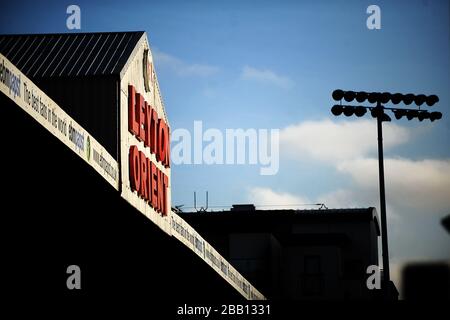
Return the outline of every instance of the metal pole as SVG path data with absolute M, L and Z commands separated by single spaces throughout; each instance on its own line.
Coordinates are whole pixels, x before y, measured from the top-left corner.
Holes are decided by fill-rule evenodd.
M 386 208 L 385 193 L 384 172 L 383 142 L 382 125 L 382 119 L 383 111 L 381 105 L 377 105 L 377 108 L 380 108 L 380 112 L 377 117 L 378 149 L 379 175 L 380 201 L 381 218 L 382 244 L 383 271 L 384 285 L 388 287 L 390 280 L 389 256 L 388 247 L 388 238 L 387 229 Z

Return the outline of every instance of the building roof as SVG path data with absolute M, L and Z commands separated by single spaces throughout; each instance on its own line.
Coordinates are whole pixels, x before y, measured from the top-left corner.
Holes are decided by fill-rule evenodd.
M 132 32 L 73 33 L 45 34 L 0 35 L 0 52 L 29 77 L 33 78 L 90 76 L 103 75 L 119 75 L 144 31 L 134 31 Z
M 374 221 L 378 234 L 380 234 L 379 221 L 378 215 L 376 209 L 372 207 L 364 208 L 330 209 L 309 209 L 305 210 L 287 209 L 259 210 L 249 205 L 241 208 L 240 205 L 233 205 L 232 210 L 216 211 L 184 212 L 179 214 L 190 223 L 197 227 L 202 225 L 213 226 L 211 225 L 223 226 L 227 224 L 238 226 L 251 225 L 268 226 L 271 228 L 279 222 L 290 223 L 311 221 L 309 222 L 322 222 L 327 223 L 333 221 Z
M 275 215 L 280 217 L 293 216 L 311 217 L 330 216 L 330 215 L 343 217 L 363 215 L 367 215 L 371 217 L 376 216 L 376 210 L 374 207 L 362 208 L 350 208 L 328 209 L 266 209 L 262 210 L 258 209 L 252 204 L 248 204 L 244 205 L 233 205 L 231 210 L 213 211 L 201 211 L 184 214 L 192 214 L 198 216 L 218 216 L 224 214 L 229 215 L 231 214 L 236 215 L 271 216 Z

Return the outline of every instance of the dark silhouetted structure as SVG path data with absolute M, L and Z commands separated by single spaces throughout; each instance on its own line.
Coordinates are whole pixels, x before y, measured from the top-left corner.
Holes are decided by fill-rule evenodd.
M 140 297 L 149 303 L 152 314 L 158 307 L 193 301 L 212 301 L 243 300 L 242 296 L 214 270 L 178 240 L 170 236 L 127 202 L 103 177 L 8 97 L 0 92 L 0 132 L 3 152 L 0 158 L 0 166 L 4 172 L 1 198 L 2 272 L 3 277 L 0 291 L 4 297 L 34 300 L 38 298 L 53 302 L 55 298 L 67 297 L 75 305 L 74 296 L 91 299 L 106 298 Z M 36 84 L 76 121 L 103 145 L 115 160 L 120 160 L 119 123 L 121 73 L 138 45 L 146 36 L 144 32 L 114 32 L 110 33 L 11 35 L 0 35 L 0 53 Z M 74 264 L 81 268 L 81 290 L 67 290 L 67 267 Z M 2 69 L 2 80 L 11 74 Z
M 367 277 L 366 270 L 369 265 L 378 265 L 378 241 L 380 234 L 378 218 L 375 208 L 353 209 L 287 210 L 257 210 L 253 204 L 234 205 L 230 211 L 180 213 L 182 217 L 203 234 L 232 264 L 270 299 L 330 300 L 339 299 L 375 299 L 381 296 L 380 290 L 368 290 L 366 284 Z
M 442 224 L 448 233 L 450 233 L 450 214 L 448 215 L 442 219 Z
M 242 300 L 241 295 L 205 263 L 176 239 L 168 236 L 142 214 L 132 207 L 99 175 L 81 159 L 0 93 L 0 118 L 23 129 L 14 133 L 14 139 L 4 139 L 3 146 L 9 153 L 0 159 L 0 166 L 10 173 L 3 178 L 1 226 L 2 230 L 2 269 L 4 276 L 0 290 L 4 296 L 49 299 L 66 297 L 68 301 L 74 301 L 73 296 L 89 299 L 98 297 L 117 299 L 124 296 L 136 296 L 149 301 L 159 301 L 165 306 L 172 303 L 184 303 L 188 301 L 213 301 Z M 66 290 L 66 267 L 72 264 L 80 265 L 82 289 L 78 292 Z M 11 137 L 11 126 L 0 126 L 0 134 L 4 137 Z
M 404 268 L 402 276 L 403 277 L 402 282 L 403 295 L 405 300 L 421 301 L 425 300 L 432 301 L 443 301 L 450 299 L 450 268 L 448 264 L 444 263 L 419 263 L 415 264 L 409 264 Z

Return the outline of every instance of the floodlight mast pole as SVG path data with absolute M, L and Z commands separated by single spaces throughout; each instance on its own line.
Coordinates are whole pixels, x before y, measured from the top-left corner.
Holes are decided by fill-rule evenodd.
M 388 235 L 387 228 L 386 207 L 385 190 L 384 173 L 384 166 L 383 143 L 383 139 L 382 124 L 383 120 L 382 113 L 383 109 L 382 105 L 378 101 L 377 108 L 380 108 L 379 116 L 377 116 L 377 124 L 378 146 L 378 153 L 379 175 L 380 202 L 381 226 L 382 253 L 383 267 L 383 277 L 385 289 L 388 290 L 390 281 L 389 252 L 388 251 Z
M 339 105 L 335 104 L 330 111 L 336 116 L 343 114 L 348 117 L 354 115 L 361 118 L 370 109 L 373 118 L 377 118 L 378 152 L 379 176 L 380 202 L 381 224 L 382 255 L 383 263 L 383 283 L 384 297 L 389 298 L 391 294 L 389 256 L 386 208 L 384 166 L 383 143 L 382 121 L 391 121 L 391 118 L 383 111 L 388 110 L 394 113 L 397 120 L 405 116 L 410 120 L 417 118 L 421 121 L 428 119 L 433 122 L 442 118 L 442 112 L 430 112 L 420 109 L 420 106 L 425 102 L 429 107 L 440 101 L 437 95 L 432 95 L 426 96 L 422 94 L 417 95 L 411 94 L 404 95 L 400 93 L 391 94 L 390 92 L 373 92 L 369 93 L 362 91 L 356 93 L 353 91 L 345 91 L 338 89 L 333 91 L 332 96 L 335 101 L 340 101 Z M 394 104 L 399 104 L 402 100 L 405 105 L 410 105 L 413 101 L 419 108 L 419 109 L 392 108 L 381 105 L 390 101 Z M 376 107 L 360 106 L 342 105 L 342 98 L 347 102 L 352 102 L 355 98 L 357 102 L 361 103 L 367 100 L 372 104 L 376 102 Z

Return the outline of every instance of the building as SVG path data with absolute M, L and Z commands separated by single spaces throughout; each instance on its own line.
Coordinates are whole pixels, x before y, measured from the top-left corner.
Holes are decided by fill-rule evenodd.
M 88 297 L 134 295 L 160 301 L 265 299 L 367 299 L 377 295 L 366 288 L 367 266 L 378 265 L 378 218 L 374 208 L 330 210 L 257 210 L 251 205 L 236 205 L 231 211 L 184 213 L 171 211 L 170 124 L 160 90 L 149 43 L 145 32 L 94 33 L 0 35 L 0 115 L 5 124 L 0 127 L 4 155 L 0 162 L 6 173 L 2 178 L 2 239 L 5 244 L 2 267 L 7 276 L 1 288 L 11 294 L 44 294 L 49 297 L 76 294 Z M 79 292 L 67 289 L 67 268 L 77 264 L 82 270 L 82 288 Z
M 378 218 L 375 208 L 347 209 L 291 210 L 256 210 L 254 205 L 233 205 L 232 210 L 215 212 L 198 212 L 180 213 L 181 216 L 203 234 L 208 241 L 214 246 L 248 279 L 253 283 L 270 299 L 332 300 L 339 299 L 371 299 L 379 297 L 379 290 L 367 290 L 366 281 L 370 274 L 366 273 L 368 266 L 379 266 L 378 244 L 380 233 Z
M 202 236 L 171 209 L 170 125 L 159 87 L 149 43 L 145 32 L 0 35 L 0 117 L 3 123 L 0 129 L 4 154 L 0 160 L 4 170 L 2 194 L 2 267 L 6 276 L 1 288 L 10 295 L 54 297 L 77 295 L 89 297 L 117 297 L 135 295 L 163 303 L 191 299 L 213 300 L 234 299 L 264 299 L 260 292 L 231 265 Z M 68 269 L 72 264 L 81 268 L 81 290 L 72 290 L 67 287 Z

